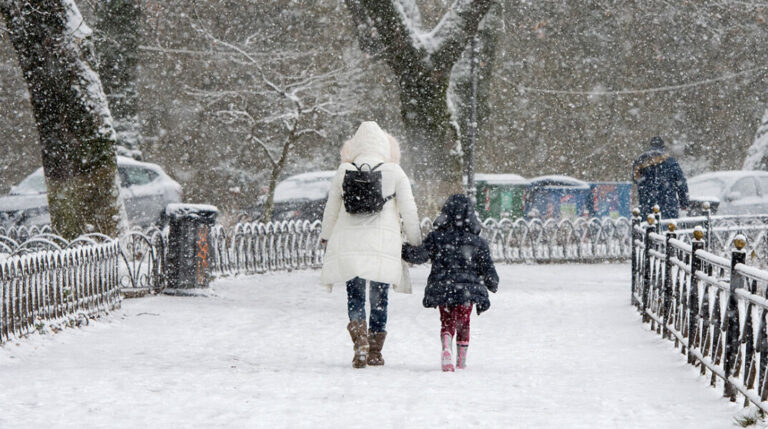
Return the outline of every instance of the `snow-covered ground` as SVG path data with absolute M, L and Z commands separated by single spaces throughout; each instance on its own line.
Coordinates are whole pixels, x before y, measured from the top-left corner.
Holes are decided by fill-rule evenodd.
M 725 401 L 669 343 L 647 329 L 629 303 L 629 269 L 628 265 L 499 266 L 502 283 L 489 311 L 472 319 L 468 370 L 442 374 L 439 364 L 438 311 L 422 308 L 421 301 L 427 268 L 413 269 L 414 295 L 390 294 L 389 335 L 384 351 L 387 366 L 357 370 L 351 368 L 352 347 L 346 329 L 345 291 L 337 287 L 331 295 L 318 286 L 318 272 L 284 273 L 216 281 L 209 297 L 158 296 L 124 301 L 122 309 L 105 320 L 54 335 L 37 336 L 0 347 L 0 428 L 188 428 L 303 427 L 320 428 L 373 427 L 648 428 L 730 428 L 740 407 Z

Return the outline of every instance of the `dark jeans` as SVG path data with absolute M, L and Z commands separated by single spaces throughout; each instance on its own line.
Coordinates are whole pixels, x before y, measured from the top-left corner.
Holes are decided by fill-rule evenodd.
M 385 332 L 387 317 L 388 295 L 389 284 L 370 281 L 370 313 L 369 329 L 373 332 Z M 350 321 L 357 320 L 365 320 L 366 316 L 365 309 L 366 280 L 357 277 L 346 282 L 348 301 L 348 313 Z

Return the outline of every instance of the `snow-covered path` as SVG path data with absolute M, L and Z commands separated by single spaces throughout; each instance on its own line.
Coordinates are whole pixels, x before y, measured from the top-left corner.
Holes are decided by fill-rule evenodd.
M 473 313 L 469 368 L 456 374 L 439 372 L 438 311 L 421 308 L 421 300 L 427 268 L 413 269 L 414 295 L 390 294 L 389 336 L 384 351 L 387 366 L 354 371 L 351 367 L 351 345 L 346 329 L 345 293 L 340 288 L 329 294 L 316 286 L 318 272 L 285 273 L 216 281 L 213 296 L 204 298 L 160 296 L 124 301 L 123 308 L 108 320 L 50 336 L 36 336 L 0 349 L 0 428 L 127 428 L 364 427 L 665 428 L 733 428 L 733 416 L 741 409 L 721 398 L 672 346 L 641 324 L 637 312 L 628 304 L 628 265 L 499 266 L 501 285 L 488 312 L 479 317 Z

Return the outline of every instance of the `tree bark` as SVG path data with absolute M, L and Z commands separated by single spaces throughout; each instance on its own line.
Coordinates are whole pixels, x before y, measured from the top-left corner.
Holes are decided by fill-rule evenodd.
M 451 194 L 463 192 L 462 184 L 461 155 L 456 151 L 458 134 L 451 120 L 451 113 L 448 108 L 447 91 L 449 81 L 447 76 L 437 76 L 427 79 L 406 75 L 399 80 L 400 89 L 401 115 L 405 128 L 408 144 L 404 146 L 403 166 L 411 175 L 423 214 L 428 215 L 436 214 L 444 200 Z
M 756 132 L 752 145 L 748 148 L 747 155 L 742 168 L 745 170 L 768 170 L 768 111 L 767 109 Z
M 114 120 L 114 125 L 117 136 L 118 154 L 141 160 L 141 131 L 138 115 L 136 82 L 138 71 L 138 50 L 141 38 L 140 31 L 143 20 L 143 15 L 139 0 L 104 0 L 97 3 L 96 10 L 97 20 L 96 50 L 99 60 L 99 74 Z
M 0 0 L 0 8 L 27 85 L 41 144 L 43 165 L 48 191 L 49 209 L 54 230 L 67 239 L 89 232 L 99 232 L 112 236 L 118 233 L 120 217 L 119 193 L 116 180 L 115 132 L 112 125 L 112 118 L 96 71 L 90 31 L 73 0 L 47 0 L 43 2 L 16 0 Z
M 282 148 L 280 158 L 273 164 L 268 187 L 267 199 L 260 220 L 260 222 L 266 223 L 272 220 L 274 205 L 274 196 L 277 183 L 280 175 L 284 169 L 290 150 L 296 141 L 297 137 L 294 129 L 291 129 L 287 138 Z
M 398 0 L 345 0 L 348 9 L 353 16 L 362 49 L 369 53 L 377 47 L 381 48 L 376 54 L 384 59 L 397 77 L 400 91 L 401 113 L 407 136 L 403 163 L 414 179 L 415 194 L 421 205 L 423 214 L 436 214 L 440 205 L 449 194 L 463 192 L 460 147 L 457 143 L 458 133 L 448 105 L 447 92 L 451 70 L 490 7 L 492 0 L 457 0 L 435 28 L 427 34 L 419 30 L 417 22 L 410 21 L 394 2 Z

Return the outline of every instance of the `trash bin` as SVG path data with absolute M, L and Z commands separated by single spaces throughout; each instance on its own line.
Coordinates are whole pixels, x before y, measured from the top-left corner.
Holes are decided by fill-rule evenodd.
M 512 174 L 476 174 L 475 179 L 476 196 L 477 198 L 476 209 L 481 219 L 492 218 L 498 219 L 503 218 L 509 218 L 513 220 L 523 217 L 524 212 L 525 192 L 530 183 L 524 178 L 520 176 Z
M 181 289 L 204 288 L 208 287 L 210 279 L 210 268 L 214 249 L 209 249 L 209 234 L 215 223 L 218 212 L 216 207 L 208 205 L 186 204 L 169 204 L 166 208 L 166 214 L 169 220 L 169 237 L 167 259 L 167 288 L 172 289 Z
M 619 217 L 631 218 L 631 213 L 630 200 L 632 185 L 628 182 L 594 182 L 589 185 L 592 191 L 592 215 L 599 218 L 609 217 L 615 219 Z

